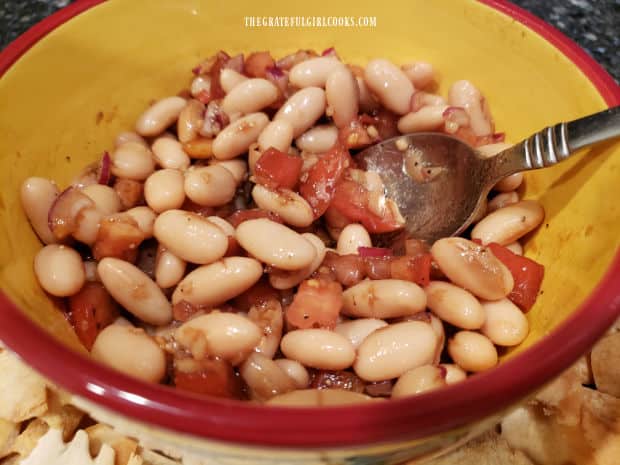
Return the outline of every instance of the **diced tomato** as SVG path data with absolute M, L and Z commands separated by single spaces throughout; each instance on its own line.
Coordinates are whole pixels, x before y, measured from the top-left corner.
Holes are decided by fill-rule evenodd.
M 298 183 L 303 163 L 302 157 L 287 154 L 272 147 L 264 151 L 256 163 L 254 170 L 254 175 L 256 183 L 264 185 L 272 189 L 282 188 L 289 189 L 293 189 Z
M 69 298 L 69 320 L 73 326 L 78 337 L 85 347 L 90 350 L 99 332 L 112 323 L 119 315 L 119 310 L 111 297 L 105 289 L 102 284 L 94 282 L 87 282 L 79 292 Z
M 431 252 L 430 251 L 430 247 L 427 242 L 417 239 L 413 238 L 409 238 L 405 240 L 405 255 L 410 256 L 415 256 Z
M 275 62 L 268 51 L 263 52 L 255 52 L 250 54 L 245 61 L 245 65 L 244 66 L 246 74 L 251 77 L 264 78 L 266 75 L 266 69 L 275 66 Z
M 194 315 L 200 311 L 204 310 L 204 308 L 198 305 L 194 305 L 189 302 L 185 300 L 182 300 L 173 305 L 172 310 L 174 320 L 183 322 L 188 320 Z
M 242 398 L 242 384 L 239 378 L 235 375 L 234 370 L 231 364 L 224 360 L 216 358 L 207 358 L 197 362 L 198 365 L 195 370 L 187 372 L 181 371 L 175 365 L 174 374 L 174 384 L 179 389 L 200 394 L 226 398 L 233 398 L 238 399 Z
M 247 311 L 252 307 L 261 305 L 273 300 L 278 301 L 280 297 L 280 293 L 270 285 L 267 279 L 263 278 L 252 287 L 235 298 L 233 301 L 235 308 L 241 311 Z
M 421 255 L 411 256 L 394 257 L 391 262 L 390 265 L 391 278 L 410 281 L 422 286 L 428 285 L 430 281 L 431 264 L 432 258 L 430 254 L 426 253 Z
M 231 215 L 227 217 L 227 221 L 235 228 L 244 221 L 261 218 L 266 218 L 274 222 L 283 223 L 281 218 L 278 214 L 262 209 L 256 208 L 254 209 L 242 210 L 238 210 Z
M 136 258 L 139 246 L 145 238 L 144 234 L 135 221 L 127 215 L 118 214 L 107 217 L 101 220 L 99 229 L 96 240 L 92 248 L 93 254 L 95 259 L 99 260 L 106 257 L 113 257 L 122 259 L 130 262 L 134 262 Z
M 292 303 L 286 311 L 286 317 L 288 322 L 295 327 L 303 329 L 315 327 L 324 327 L 331 328 L 335 327 L 341 309 L 343 304 L 342 289 L 341 285 L 337 282 L 324 279 L 311 279 L 302 282 Z
M 392 250 L 388 248 L 372 247 L 358 247 L 358 252 L 361 257 L 391 257 L 393 254 Z
M 395 218 L 390 210 L 386 209 L 385 216 L 381 217 L 372 212 L 369 207 L 369 192 L 364 186 L 350 179 L 343 179 L 337 184 L 331 205 L 330 206 L 352 222 L 361 222 L 370 234 L 383 233 L 394 231 L 400 229 L 403 225 Z
M 377 130 L 380 139 L 383 140 L 398 136 L 400 133 L 397 127 L 399 116 L 392 112 L 381 107 L 379 110 L 375 111 L 372 115 L 364 114 L 360 116 L 360 122 L 365 125 L 373 125 Z
M 518 255 L 506 248 L 496 243 L 491 243 L 487 245 L 491 251 L 511 272 L 514 280 L 514 286 L 512 292 L 507 296 L 511 301 L 525 312 L 529 311 L 534 304 L 539 293 L 544 275 L 544 266 L 526 257 Z
M 352 160 L 347 150 L 340 143 L 336 143 L 329 151 L 322 155 L 319 159 L 308 171 L 303 178 L 298 191 L 311 206 L 313 210 L 315 218 L 322 216 L 329 206 L 336 190 L 336 185 L 346 168 L 352 165 Z

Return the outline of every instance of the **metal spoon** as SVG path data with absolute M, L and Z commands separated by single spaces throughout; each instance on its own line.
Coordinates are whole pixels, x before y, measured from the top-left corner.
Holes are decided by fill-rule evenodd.
M 518 172 L 549 167 L 566 159 L 579 149 L 620 136 L 620 107 L 615 107 L 577 120 L 548 127 L 491 158 L 484 158 L 474 149 L 465 143 L 451 136 L 435 133 L 418 133 L 399 136 L 379 143 L 359 153 L 356 157 L 362 168 L 379 173 L 384 181 L 387 196 L 396 202 L 406 222 L 405 229 L 410 237 L 426 240 L 431 243 L 440 238 L 460 234 L 471 224 L 493 186 L 504 177 Z

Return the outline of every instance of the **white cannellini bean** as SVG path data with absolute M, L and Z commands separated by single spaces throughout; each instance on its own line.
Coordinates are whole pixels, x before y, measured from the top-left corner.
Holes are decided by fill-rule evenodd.
M 499 181 L 493 188 L 495 190 L 499 192 L 510 192 L 515 190 L 520 187 L 524 179 L 524 175 L 521 171 L 508 176 Z
M 127 178 L 138 181 L 144 181 L 155 169 L 155 163 L 151 151 L 145 146 L 139 143 L 133 142 L 128 142 L 118 147 L 110 156 L 111 160 L 111 173 L 116 176 L 123 178 Z
M 380 401 L 378 399 L 356 392 L 339 389 L 303 389 L 293 391 L 276 396 L 267 401 L 266 404 L 280 406 L 316 407 L 338 406 Z
M 514 242 L 533 230 L 541 224 L 544 218 L 544 210 L 540 203 L 534 200 L 525 200 L 499 209 L 488 215 L 479 222 L 473 229 L 471 233 L 471 238 L 480 240 L 484 244 L 495 242 L 504 245 Z
M 193 79 L 190 88 L 190 92 L 193 97 L 197 97 L 201 92 L 206 91 L 210 91 L 211 84 L 211 80 L 210 76 L 199 75 Z
M 463 107 L 470 117 L 470 125 L 474 133 L 478 136 L 490 135 L 493 131 L 493 127 L 488 114 L 485 115 L 484 98 L 479 90 L 470 82 L 466 80 L 461 80 L 454 83 L 450 88 L 448 92 L 448 101 L 451 106 Z
M 280 189 L 276 190 L 270 189 L 257 183 L 252 190 L 252 197 L 259 208 L 276 213 L 282 218 L 284 222 L 292 226 L 302 228 L 311 225 L 314 220 L 314 216 L 312 208 L 306 200 L 294 191 L 287 189 Z
M 36 255 L 34 261 L 34 271 L 38 281 L 42 288 L 47 292 L 55 296 L 62 297 L 70 296 L 78 292 L 84 284 L 86 277 L 83 263 L 79 254 L 72 248 L 64 245 L 50 244 L 42 248 Z
M 523 248 L 521 244 L 517 241 L 511 243 L 506 245 L 505 247 L 517 255 L 523 255 Z
M 425 106 L 414 112 L 409 113 L 399 119 L 397 126 L 399 131 L 404 134 L 408 133 L 417 132 L 433 131 L 443 127 L 445 121 L 443 114 L 448 107 L 444 105 L 439 105 L 435 106 Z
M 409 370 L 419 366 L 432 363 L 436 350 L 437 338 L 435 332 L 428 323 L 417 321 L 409 321 L 390 325 L 372 332 L 361 344 L 357 350 L 357 358 L 354 364 L 355 373 L 361 378 L 367 381 L 382 381 L 398 377 Z
M 378 97 L 382 104 L 390 110 L 400 115 L 404 115 L 409 111 L 411 98 L 414 92 L 414 88 L 411 82 L 405 73 L 391 62 L 385 59 L 374 59 L 367 64 L 365 71 L 365 81 L 368 86 Z
M 248 80 L 248 77 L 232 69 L 228 68 L 223 68 L 220 73 L 220 84 L 224 92 L 228 93 L 232 91 L 236 86 Z
M 347 321 L 340 323 L 335 327 L 334 331 L 340 334 L 348 339 L 356 350 L 358 349 L 361 344 L 370 334 L 379 329 L 389 325 L 383 320 L 372 318 L 361 318 Z
M 310 265 L 316 257 L 316 249 L 310 242 L 298 233 L 288 227 L 264 218 L 243 221 L 237 228 L 237 240 L 242 247 L 255 257 L 265 263 L 284 270 L 297 270 L 302 269 Z
M 502 262 L 495 257 L 489 249 L 463 238 L 452 237 L 441 239 L 435 242 L 431 248 L 431 254 L 442 272 L 455 284 L 469 291 L 478 297 L 488 300 L 497 300 L 506 296 L 511 292 L 514 285 L 514 280 L 511 273 Z
M 180 142 L 185 143 L 191 141 L 199 136 L 199 132 L 204 123 L 205 105 L 197 99 L 190 99 L 179 115 L 177 123 L 177 135 Z
M 301 150 L 312 153 L 324 153 L 334 146 L 338 138 L 338 129 L 333 125 L 317 125 L 300 135 L 295 141 L 296 146 Z
M 128 311 L 147 323 L 155 325 L 164 325 L 172 321 L 172 308 L 166 297 L 154 281 L 138 268 L 130 263 L 120 259 L 107 257 L 99 261 L 98 272 L 103 284 L 112 297 Z
M 350 367 L 355 358 L 355 351 L 349 340 L 337 333 L 324 329 L 300 329 L 288 332 L 282 339 L 281 344 L 281 351 L 288 358 L 299 362 L 308 367 L 327 370 L 342 370 Z
M 226 236 L 230 236 L 235 237 L 236 232 L 234 227 L 230 223 L 224 219 L 218 216 L 210 216 L 206 219 L 211 222 L 221 229 L 226 235 Z
M 175 169 L 182 171 L 186 170 L 190 165 L 190 158 L 184 151 L 180 142 L 174 139 L 166 137 L 158 137 L 152 145 L 152 149 L 155 160 L 162 168 Z
M 244 81 L 235 86 L 224 98 L 221 105 L 222 110 L 228 115 L 241 114 L 243 115 L 259 111 L 275 102 L 279 96 L 278 88 L 271 82 L 265 79 L 259 78 L 252 78 Z
M 139 228 L 143 233 L 146 239 L 150 239 L 153 235 L 154 223 L 157 216 L 155 212 L 150 208 L 146 206 L 138 206 L 125 211 L 125 213 L 135 220 Z
M 20 195 L 22 207 L 34 231 L 44 244 L 50 244 L 58 242 L 49 227 L 48 216 L 51 207 L 59 194 L 56 184 L 46 178 L 30 177 L 23 182 L 21 188 Z
M 299 284 L 317 270 L 323 261 L 327 251 L 323 241 L 317 236 L 311 233 L 303 233 L 302 236 L 314 246 L 316 250 L 316 254 L 315 258 L 309 266 L 295 271 L 290 271 L 275 269 L 269 273 L 269 280 L 272 287 L 281 290 L 290 289 Z
M 178 328 L 175 333 L 175 339 L 181 346 L 189 349 L 194 357 L 200 359 L 207 355 L 217 356 L 229 361 L 235 365 L 240 363 L 247 358 L 261 338 L 260 328 L 246 317 L 240 314 L 217 311 L 213 311 L 205 315 L 199 316 L 188 321 Z
M 239 368 L 239 372 L 249 389 L 252 400 L 264 401 L 277 395 L 292 391 L 297 388 L 297 383 L 276 363 L 272 360 L 258 353 L 252 353 L 243 363 Z
M 411 315 L 423 311 L 426 306 L 426 296 L 421 287 L 412 282 L 395 279 L 385 279 L 381 280 L 365 280 L 345 290 L 343 294 L 343 303 L 342 314 L 349 316 L 384 319 L 401 317 Z
M 354 223 L 346 226 L 342 229 L 337 241 L 337 251 L 339 255 L 354 254 L 359 254 L 358 247 L 372 247 L 371 239 L 369 234 L 363 226 L 359 224 Z
M 427 300 L 427 306 L 441 319 L 453 325 L 463 329 L 477 329 L 481 328 L 485 321 L 485 313 L 479 301 L 469 292 L 453 284 L 441 281 L 432 281 L 425 289 Z
M 261 153 L 271 147 L 286 153 L 290 148 L 293 138 L 293 127 L 289 121 L 282 119 L 280 120 L 272 121 L 262 131 L 258 138 L 258 143 Z
M 495 344 L 501 346 L 514 346 L 520 344 L 527 337 L 529 330 L 528 320 L 520 309 L 508 299 L 503 299 L 496 301 L 485 301 L 481 303 L 486 315 L 486 320 L 480 331 L 486 336 Z
M 446 371 L 445 378 L 446 384 L 454 384 L 461 381 L 465 380 L 467 377 L 467 373 L 461 368 L 457 365 L 453 364 L 440 364 L 439 366 L 444 368 Z
M 372 94 L 365 81 L 362 77 L 356 77 L 357 82 L 359 91 L 359 103 L 360 111 L 366 113 L 370 114 L 375 110 L 379 108 L 379 103 L 376 99 Z
M 247 316 L 261 328 L 262 332 L 261 340 L 254 350 L 268 358 L 272 359 L 278 351 L 282 335 L 284 324 L 284 317 L 281 304 L 277 301 L 271 300 L 251 307 Z
M 238 119 L 227 126 L 217 135 L 213 142 L 212 148 L 214 157 L 220 160 L 226 160 L 234 158 L 248 151 L 251 144 L 257 141 L 260 134 L 270 121 L 265 113 L 252 113 Z
M 405 74 L 410 80 L 416 89 L 421 89 L 426 87 L 434 81 L 435 77 L 435 73 L 432 64 L 425 62 L 413 62 L 402 66 L 401 68 Z
M 231 172 L 227 169 L 219 165 L 209 165 L 190 169 L 185 173 L 184 186 L 185 193 L 189 199 L 200 205 L 214 207 L 221 206 L 231 201 L 235 195 L 237 184 Z
M 248 166 L 246 160 L 236 159 L 230 160 L 211 160 L 209 165 L 215 165 L 220 166 L 228 170 L 233 177 L 237 185 L 238 185 L 246 179 L 248 171 Z
M 497 195 L 490 200 L 487 205 L 487 215 L 499 209 L 512 204 L 519 202 L 519 195 L 515 191 L 509 192 L 501 193 Z
M 325 93 L 323 89 L 316 87 L 307 87 L 292 95 L 281 107 L 274 117 L 274 121 L 286 120 L 293 126 L 293 137 L 297 137 L 313 126 L 316 121 L 323 115 L 326 105 Z
M 228 238 L 221 229 L 200 215 L 182 210 L 168 210 L 157 217 L 154 226 L 154 235 L 156 239 L 175 255 L 191 263 L 204 264 L 211 263 L 223 257 L 228 247 Z
M 274 360 L 275 363 L 293 380 L 295 384 L 297 389 L 304 389 L 308 387 L 310 383 L 310 377 L 307 370 L 302 364 L 297 361 L 283 358 Z
M 301 62 L 293 66 L 289 73 L 289 82 L 295 86 L 301 88 L 314 86 L 317 87 L 324 87 L 330 74 L 337 69 L 345 67 L 336 57 L 315 57 Z
M 105 215 L 96 208 L 87 207 L 80 210 L 76 218 L 77 228 L 73 231 L 72 236 L 79 241 L 92 246 L 97 239 L 100 223 Z
M 339 67 L 330 73 L 325 84 L 325 92 L 327 104 L 330 106 L 333 112 L 332 117 L 335 125 L 339 128 L 347 126 L 350 122 L 356 118 L 359 111 L 359 90 L 356 79 L 347 67 Z
M 429 313 L 431 327 L 435 333 L 437 338 L 437 346 L 434 358 L 432 363 L 437 364 L 439 363 L 444 346 L 445 342 L 445 331 L 443 323 L 441 319 L 436 316 L 432 313 Z
M 146 179 L 144 186 L 144 195 L 146 203 L 151 209 L 157 213 L 180 208 L 183 204 L 185 200 L 184 179 L 184 174 L 175 169 L 162 169 L 155 172 Z
M 158 383 L 163 379 L 166 373 L 166 360 L 164 350 L 142 329 L 135 328 L 130 325 L 120 324 L 109 325 L 99 333 L 92 347 L 91 354 L 94 359 L 125 374 L 147 382 Z
M 479 372 L 487 370 L 497 365 L 498 359 L 497 351 L 492 342 L 485 336 L 479 333 L 471 331 L 460 331 L 451 338 L 448 343 L 448 353 L 455 363 L 464 370 L 468 372 Z
M 83 188 L 82 192 L 92 200 L 99 211 L 105 215 L 115 214 L 121 210 L 121 202 L 119 196 L 113 188 L 106 185 L 98 184 L 93 184 Z
M 151 137 L 159 135 L 169 126 L 176 121 L 180 113 L 186 105 L 186 100 L 177 96 L 172 96 L 160 100 L 147 109 L 139 118 L 136 124 L 136 131 L 139 135 Z
M 163 246 L 159 245 L 158 247 L 155 264 L 154 274 L 157 285 L 164 289 L 170 288 L 177 285 L 182 280 L 185 273 L 187 262 L 167 250 Z
M 147 142 L 138 134 L 134 132 L 129 131 L 119 133 L 115 139 L 115 147 L 118 147 L 123 144 L 129 142 L 134 142 L 139 143 L 147 147 Z
M 446 385 L 445 370 L 438 366 L 428 365 L 424 365 L 408 371 L 399 377 L 392 389 L 391 398 L 398 398 L 419 394 L 442 387 Z
M 263 271 L 261 264 L 253 258 L 241 257 L 228 257 L 211 264 L 199 267 L 192 271 L 179 283 L 172 296 L 172 304 L 185 300 L 191 304 L 212 307 L 223 303 L 239 295 L 254 285 L 261 278 Z

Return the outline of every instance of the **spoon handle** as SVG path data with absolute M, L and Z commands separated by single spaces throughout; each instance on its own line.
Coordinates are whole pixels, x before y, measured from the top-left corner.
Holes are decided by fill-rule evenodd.
M 488 161 L 495 159 L 493 177 L 498 179 L 515 172 L 542 168 L 554 165 L 566 159 L 579 149 L 620 136 L 620 105 L 612 108 L 572 121 L 546 128 L 494 157 Z

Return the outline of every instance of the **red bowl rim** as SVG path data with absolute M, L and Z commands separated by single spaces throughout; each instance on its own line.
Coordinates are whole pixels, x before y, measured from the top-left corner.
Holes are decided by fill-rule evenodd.
M 22 313 L 4 294 L 0 292 L 0 334 L 4 344 L 46 377 L 71 392 L 114 412 L 176 432 L 232 443 L 297 448 L 353 447 L 369 444 L 411 440 L 430 436 L 480 420 L 510 406 L 556 376 L 590 347 L 605 331 L 620 313 L 620 253 L 618 253 L 598 286 L 573 315 L 547 336 L 527 350 L 489 372 L 472 377 L 457 386 L 451 386 L 413 398 L 346 407 L 308 408 L 263 407 L 234 401 L 203 399 L 162 386 L 143 383 L 101 366 L 60 344 Z M 561 32 L 528 12 L 504 0 L 479 0 L 480 2 L 517 20 L 547 40 L 572 61 L 589 79 L 609 106 L 620 105 L 620 88 L 601 66 Z M 104 0 L 79 0 L 32 27 L 3 50 L 0 56 L 0 78 L 14 62 L 40 39 L 60 25 Z M 586 326 L 592 327 L 588 334 L 581 330 Z

